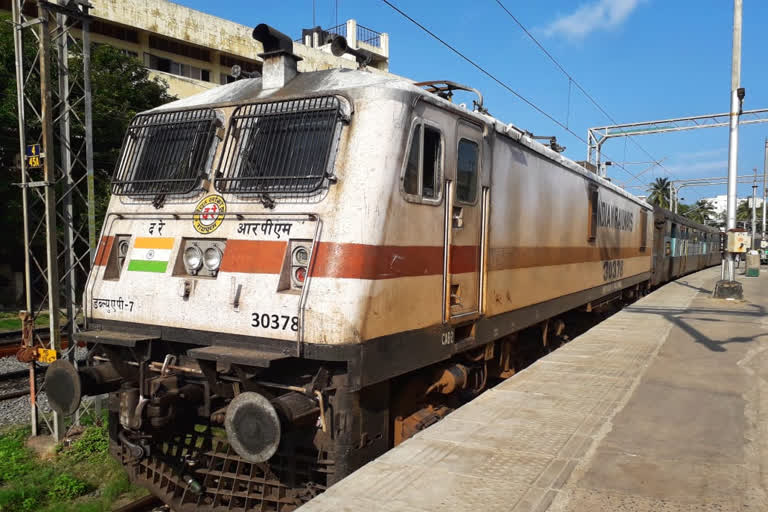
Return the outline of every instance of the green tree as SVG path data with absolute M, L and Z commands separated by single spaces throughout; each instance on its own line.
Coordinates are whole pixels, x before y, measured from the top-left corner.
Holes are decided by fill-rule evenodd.
M 751 200 L 746 200 L 746 199 L 739 202 L 737 206 L 737 213 L 736 211 L 737 220 L 744 221 L 751 221 L 752 217 L 752 213 Z M 762 219 L 762 206 L 756 208 L 756 216 L 759 223 Z
M 694 221 L 702 224 L 706 224 L 712 220 L 715 214 L 715 209 L 711 202 L 703 199 L 696 202 L 684 215 Z
M 647 191 L 649 194 L 647 199 L 649 203 L 665 208 L 669 208 L 669 191 L 670 183 L 668 178 L 657 178 L 653 183 L 651 183 Z
M 737 221 L 739 221 L 739 227 L 743 224 L 747 229 L 751 229 L 752 211 L 751 200 L 744 199 L 739 202 L 737 206 L 736 217 Z M 762 210 L 763 206 L 756 208 L 756 224 L 758 229 L 762 230 Z
M 135 58 L 107 45 L 93 45 L 91 69 L 95 185 L 97 227 L 101 224 L 109 197 L 109 180 L 119 154 L 123 136 L 131 119 L 139 112 L 153 108 L 176 98 L 168 93 L 168 85 L 159 78 L 151 78 L 147 69 Z M 21 180 L 14 163 L 19 150 L 15 65 L 12 27 L 8 16 L 0 16 L 0 199 L 6 210 L 5 243 L 0 247 L 0 262 L 10 262 L 16 271 L 22 270 L 23 248 L 20 189 L 12 184 Z M 27 31 L 30 38 L 25 45 L 25 60 L 31 62 L 35 49 L 33 35 Z M 82 71 L 81 56 L 72 52 L 70 68 L 74 74 Z M 28 130 L 33 132 L 40 127 L 34 126 L 34 117 L 27 111 Z M 76 147 L 83 134 L 74 129 L 72 133 L 72 146 Z M 82 109 L 83 103 L 72 97 L 72 103 Z M 28 90 L 35 90 L 34 83 Z M 74 80 L 82 78 L 75 75 Z M 75 87 L 73 95 L 78 94 Z
M 677 213 L 680 215 L 688 217 L 690 211 L 694 208 L 692 207 L 694 206 L 682 203 L 678 203 L 677 208 Z
M 135 58 L 107 45 L 97 45 L 92 50 L 92 63 L 91 84 L 93 93 L 92 108 L 93 117 L 94 163 L 97 226 L 100 227 L 109 201 L 109 182 L 118 158 L 124 135 L 130 122 L 137 113 L 154 108 L 177 98 L 169 94 L 167 83 L 156 77 L 150 78 L 148 70 Z M 83 71 L 77 55 L 70 67 L 76 73 Z

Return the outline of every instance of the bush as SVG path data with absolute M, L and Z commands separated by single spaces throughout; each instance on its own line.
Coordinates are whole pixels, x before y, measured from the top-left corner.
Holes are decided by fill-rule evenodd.
M 24 428 L 19 428 L 0 435 L 0 484 L 14 480 L 34 470 L 36 463 L 30 451 L 25 447 L 24 443 L 28 433 L 28 429 Z
M 67 454 L 72 460 L 76 462 L 84 460 L 96 454 L 107 456 L 109 444 L 108 433 L 108 429 L 105 421 L 100 424 L 94 424 L 87 427 L 83 432 L 79 439 L 74 442 Z
M 87 484 L 68 474 L 62 473 L 55 478 L 47 494 L 50 499 L 73 499 L 83 495 L 87 492 L 88 488 Z

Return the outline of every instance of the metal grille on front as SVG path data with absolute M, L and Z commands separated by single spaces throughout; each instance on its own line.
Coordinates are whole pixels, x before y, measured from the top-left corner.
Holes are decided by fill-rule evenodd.
M 266 463 L 250 463 L 239 457 L 225 441 L 216 438 L 213 431 L 208 427 L 174 435 L 165 441 L 151 456 L 136 461 L 124 447 L 111 442 L 110 451 L 128 468 L 129 476 L 134 483 L 147 488 L 178 512 L 222 510 L 237 512 L 253 511 L 290 512 L 324 491 L 326 477 L 334 471 L 334 464 L 327 454 L 306 453 L 290 442 L 288 451 L 279 451 Z M 196 493 L 192 482 L 196 482 L 201 488 Z
M 196 110 L 139 115 L 132 122 L 127 132 L 121 153 L 121 157 L 112 181 L 112 193 L 118 195 L 141 196 L 154 196 L 162 194 L 187 194 L 192 192 L 206 174 L 217 127 L 217 119 L 213 109 Z
M 245 105 L 236 109 L 232 116 L 226 143 L 215 183 L 221 193 L 306 195 L 316 192 L 326 184 L 333 162 L 333 156 L 340 131 L 340 101 L 334 97 L 320 97 L 307 99 Z

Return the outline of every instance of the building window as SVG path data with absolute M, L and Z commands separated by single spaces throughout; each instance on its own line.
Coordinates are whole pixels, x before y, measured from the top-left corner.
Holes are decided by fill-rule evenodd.
M 405 194 L 419 199 L 438 200 L 440 196 L 442 169 L 442 139 L 441 132 L 435 128 L 421 123 L 417 123 L 412 134 L 409 152 L 403 177 L 403 190 Z
M 144 62 L 145 66 L 151 69 L 203 81 L 210 82 L 210 71 L 208 70 L 186 64 L 179 63 L 170 59 L 156 56 L 145 52 L 144 57 Z
M 125 41 L 138 44 L 139 40 L 138 31 L 136 30 L 106 22 L 93 20 L 90 24 L 90 32 Z
M 177 41 L 167 39 L 153 35 L 149 35 L 149 46 L 151 48 L 207 62 L 210 62 L 210 54 L 209 50 L 187 44 Z
M 219 57 L 219 64 L 224 67 L 229 71 L 232 67 L 236 65 L 240 67 L 242 71 L 249 73 L 257 72 L 261 73 L 262 66 L 259 62 L 246 60 L 245 59 L 237 58 L 227 55 L 221 54 Z M 222 74 L 222 84 L 229 83 L 235 79 L 231 76 Z M 229 77 L 233 80 L 225 81 L 225 77 Z
M 129 50 L 122 48 L 115 47 L 104 43 L 95 42 L 91 44 L 93 48 L 97 48 L 103 46 L 107 46 L 112 48 L 116 50 L 120 53 L 127 56 L 138 59 L 139 55 L 137 52 Z M 77 37 L 78 42 L 82 41 Z
M 587 239 L 591 242 L 595 241 L 597 237 L 598 219 L 599 192 L 598 186 L 594 184 L 590 184 L 588 190 L 588 235 Z
M 474 203 L 476 198 L 479 157 L 479 147 L 477 143 L 463 138 L 459 140 L 458 149 L 457 174 L 457 179 L 456 200 L 467 203 Z

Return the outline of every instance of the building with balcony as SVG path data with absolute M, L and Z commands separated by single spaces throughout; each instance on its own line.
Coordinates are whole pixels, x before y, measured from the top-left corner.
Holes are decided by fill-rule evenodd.
M 142 61 L 152 75 L 162 77 L 169 85 L 169 92 L 181 98 L 227 83 L 235 79 L 231 74 L 232 66 L 237 65 L 245 72 L 261 72 L 262 62 L 258 56 L 263 50 L 260 43 L 251 38 L 253 27 L 220 18 L 165 0 L 90 0 L 94 20 L 91 24 L 91 40 L 97 44 L 106 44 L 118 48 Z M 299 64 L 299 71 L 312 71 L 340 67 L 357 68 L 356 60 L 350 54 L 337 57 L 331 53 L 327 34 L 336 34 L 346 36 L 350 48 L 364 51 L 370 58 L 368 68 L 376 72 L 388 72 L 389 36 L 359 25 L 355 20 L 349 20 L 344 24 L 324 30 L 319 27 L 302 30 L 303 37 L 294 43 L 294 52 L 303 59 Z M 11 13 L 11 0 L 0 0 L 0 12 Z M 31 0 L 25 3 L 25 12 L 35 16 L 36 6 Z

